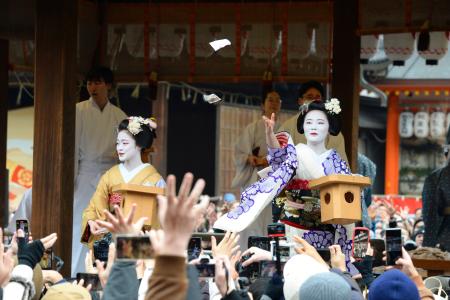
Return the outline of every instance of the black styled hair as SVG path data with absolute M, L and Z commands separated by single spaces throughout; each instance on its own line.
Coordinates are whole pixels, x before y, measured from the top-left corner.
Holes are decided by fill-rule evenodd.
M 150 128 L 148 125 L 142 124 L 141 125 L 141 129 L 143 130 L 138 133 L 139 134 L 134 135 L 130 133 L 134 138 L 137 146 L 141 147 L 141 152 L 148 148 L 152 146 L 153 141 L 156 136 L 155 130 Z M 125 120 L 122 120 L 118 127 L 118 131 L 126 130 L 129 132 L 128 128 L 129 120 L 127 119 L 123 119 Z
M 86 81 L 103 81 L 107 84 L 113 84 L 114 82 L 114 78 L 113 73 L 110 68 L 102 66 L 100 66 L 92 69 L 87 73 L 86 77 Z
M 313 101 L 313 102 L 303 105 L 308 105 L 308 109 L 302 112 L 301 112 L 297 120 L 297 129 L 299 133 L 304 134 L 304 125 L 305 117 L 307 113 L 313 110 L 316 110 L 323 111 L 327 117 L 329 124 L 329 134 L 334 136 L 338 135 L 341 129 L 340 122 L 338 115 L 328 113 L 326 109 L 325 108 L 325 103 L 321 101 Z
M 304 83 L 303 83 L 299 89 L 298 99 L 299 98 L 303 98 L 303 96 L 310 88 L 314 88 L 319 91 L 322 97 L 322 99 L 325 95 L 324 86 L 323 88 L 322 84 L 317 81 L 312 80 Z

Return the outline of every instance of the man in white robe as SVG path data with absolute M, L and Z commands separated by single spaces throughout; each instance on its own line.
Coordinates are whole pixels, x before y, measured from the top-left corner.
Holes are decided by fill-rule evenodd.
M 72 277 L 78 272 L 84 272 L 85 268 L 84 264 L 85 258 L 88 248 L 81 244 L 81 224 L 83 211 L 88 205 L 90 200 L 96 189 L 98 183 L 102 174 L 118 162 L 115 156 L 115 147 L 117 136 L 117 128 L 120 122 L 128 116 L 119 108 L 110 103 L 108 99 L 108 94 L 113 82 L 112 72 L 107 68 L 101 67 L 91 71 L 87 76 L 87 88 L 90 95 L 90 99 L 77 104 L 76 109 L 76 116 L 75 167 L 74 165 L 75 175 L 73 217 L 72 262 Z
M 265 136 L 265 126 L 262 117 L 247 126 L 243 131 L 235 145 L 234 161 L 235 161 L 236 174 L 232 182 L 232 188 L 240 188 L 242 192 L 246 187 L 255 182 L 259 179 L 257 172 L 269 165 L 266 158 L 268 151 Z M 248 236 L 267 236 L 267 225 L 272 223 L 272 209 L 269 204 L 257 219 L 245 230 L 240 233 L 240 238 L 239 242 L 242 251 L 247 249 Z M 263 115 L 270 118 L 272 113 L 278 114 L 281 108 L 281 99 L 277 92 L 272 91 L 268 93 L 261 106 L 263 111 Z M 275 128 L 280 126 L 276 123 Z
M 306 101 L 318 100 L 322 100 L 324 96 L 324 91 L 323 87 L 319 82 L 315 81 L 309 81 L 302 84 L 299 91 L 298 106 L 302 105 Z M 299 133 L 297 129 L 297 122 L 299 113 L 285 121 L 281 126 L 278 131 L 284 131 L 288 132 L 291 136 L 293 140 L 294 145 L 301 143 L 306 144 L 306 139 L 304 135 Z M 345 141 L 341 132 L 336 136 L 329 136 L 326 143 L 326 149 L 336 149 L 340 156 L 344 161 L 348 162 L 345 150 Z
M 88 205 L 102 174 L 116 164 L 115 149 L 118 124 L 128 116 L 119 108 L 110 103 L 108 99 L 108 94 L 113 82 L 113 75 L 110 69 L 103 67 L 92 69 L 87 75 L 87 88 L 91 98 L 76 104 L 76 129 L 74 173 L 74 192 L 72 246 L 72 267 L 71 276 L 75 277 L 76 273 L 85 271 L 84 261 L 88 248 L 81 244 L 81 224 L 83 211 Z M 31 220 L 31 189 L 24 193 L 22 201 L 8 227 L 11 231 L 15 231 L 15 219 L 22 219 Z

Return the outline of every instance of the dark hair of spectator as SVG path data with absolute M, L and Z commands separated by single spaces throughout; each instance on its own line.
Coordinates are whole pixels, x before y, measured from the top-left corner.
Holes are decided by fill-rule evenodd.
M 114 79 L 113 72 L 108 67 L 100 66 L 92 69 L 87 73 L 86 77 L 86 81 L 103 81 L 107 84 L 112 84 L 114 83 Z
M 322 97 L 324 97 L 325 92 L 323 87 L 321 83 L 320 83 L 316 81 L 313 80 L 303 83 L 299 89 L 299 98 L 303 98 L 303 96 L 310 88 L 314 88 L 319 91 Z

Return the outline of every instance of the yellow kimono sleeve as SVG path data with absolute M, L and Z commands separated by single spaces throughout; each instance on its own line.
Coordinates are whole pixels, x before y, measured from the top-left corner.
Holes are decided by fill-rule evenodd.
M 109 171 L 101 177 L 96 190 L 90 201 L 88 207 L 83 211 L 81 229 L 82 235 L 81 242 L 89 245 L 94 242 L 94 238 L 91 234 L 90 229 L 88 225 L 88 221 L 91 220 L 104 219 L 103 210 L 108 209 L 109 193 Z

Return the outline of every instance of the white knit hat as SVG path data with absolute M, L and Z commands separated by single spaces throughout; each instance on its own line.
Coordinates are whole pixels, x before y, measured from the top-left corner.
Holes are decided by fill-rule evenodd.
M 285 300 L 299 300 L 299 292 L 300 288 L 305 281 L 312 276 L 316 274 L 325 272 L 329 272 L 329 268 L 323 264 L 320 263 L 310 256 L 306 254 L 298 254 L 289 259 L 286 263 L 284 269 L 284 275 L 285 281 L 283 289 Z

